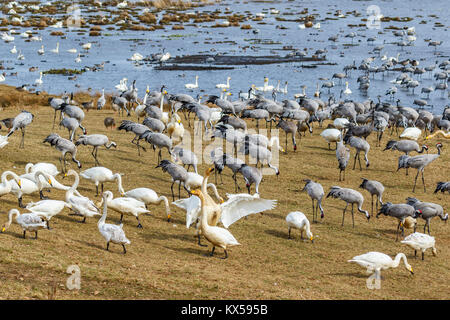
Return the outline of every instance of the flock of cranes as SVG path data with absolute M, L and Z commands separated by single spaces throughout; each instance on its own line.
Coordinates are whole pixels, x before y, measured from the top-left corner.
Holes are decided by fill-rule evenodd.
M 370 168 L 369 154 L 371 146 L 366 139 L 373 132 L 377 132 L 377 146 L 381 144 L 382 134 L 388 127 L 405 128 L 399 140 L 389 140 L 383 151 L 396 150 L 405 153 L 399 157 L 398 168 L 417 168 L 413 192 L 420 172 L 425 193 L 424 168 L 440 157 L 443 143 L 436 143 L 437 154 L 423 154 L 430 146 L 416 143 L 423 133 L 418 125 L 421 121 L 427 124 L 426 128 L 432 133 L 427 140 L 440 133 L 445 139 L 449 135 L 442 130 L 442 122 L 449 121 L 450 114 L 448 106 L 439 117 L 410 108 L 388 103 L 375 103 L 370 99 L 362 103 L 348 100 L 336 102 L 331 99 L 326 103 L 317 98 L 300 97 L 297 101 L 286 99 L 281 102 L 265 98 L 263 93 L 254 93 L 253 98 L 234 101 L 212 95 L 206 96 L 207 104 L 201 102 L 203 97 L 194 98 L 186 94 L 169 94 L 164 87 L 152 94 L 147 88 L 143 102 L 138 101 L 134 81 L 132 87 L 111 98 L 111 104 L 125 110 L 128 117 L 134 109 L 136 116 L 145 116 L 142 123 L 123 118 L 117 130 L 134 133 L 132 143 L 137 146 L 138 157 L 145 148 L 139 143 L 143 140 L 158 152 L 156 166 L 171 176 L 172 204 L 186 211 L 186 228 L 194 223 L 199 246 L 203 237 L 212 244 L 211 256 L 217 247 L 224 249 L 224 258 L 228 257 L 227 248 L 240 244 L 227 229 L 232 223 L 248 215 L 273 209 L 277 201 L 261 199 L 259 195 L 263 166 L 267 165 L 278 176 L 281 170 L 271 162 L 274 151 L 288 153 L 288 133 L 292 141 L 292 151 L 297 152 L 296 134 L 311 132 L 315 121 L 321 128 L 323 120 L 334 119 L 320 134 L 327 144 L 336 143 L 336 158 L 339 169 L 339 182 L 346 170 L 353 152 L 353 171 L 357 161 L 361 172 L 360 152 L 364 152 L 365 168 Z M 66 207 L 71 209 L 73 215 L 81 216 L 84 220 L 102 215 L 97 227 L 106 241 L 108 251 L 110 242 L 122 245 L 124 254 L 130 241 L 126 236 L 122 222 L 124 215 L 135 216 L 139 228 L 143 227 L 139 215 L 149 212 L 147 205 L 163 203 L 167 220 L 171 219 L 170 201 L 149 188 L 139 187 L 125 192 L 122 185 L 123 173 L 114 173 L 109 169 L 101 166 L 98 157 L 98 147 L 109 149 L 118 145 L 103 134 L 88 134 L 82 123 L 85 118 L 84 106 L 77 106 L 73 96 L 66 95 L 60 98 L 50 98 L 47 103 L 55 110 L 53 126 L 60 111 L 60 124 L 69 130 L 68 140 L 53 132 L 43 139 L 61 153 L 59 160 L 62 175 L 76 177 L 73 186 L 64 186 L 56 178 L 59 173 L 54 164 L 42 163 L 27 165 L 26 174 L 19 176 L 10 170 L 2 173 L 1 194 L 12 193 L 18 198 L 18 206 L 31 212 L 22 215 L 16 208 L 10 211 L 3 232 L 9 227 L 14 217 L 23 230 L 37 233 L 41 229 L 50 228 L 49 221 Z M 363 209 L 364 197 L 359 191 L 334 185 L 326 194 L 326 198 L 336 198 L 345 202 L 342 218 L 343 227 L 347 208 L 351 205 L 352 225 L 355 226 L 354 207 L 369 220 L 374 213 L 374 195 L 377 219 L 381 214 L 398 219 L 397 235 L 412 225 L 415 231 L 417 218 L 425 219 L 424 233 L 428 227 L 428 235 L 415 232 L 402 241 L 417 250 L 432 248 L 435 255 L 434 238 L 430 236 L 430 220 L 436 216 L 445 221 L 449 218 L 442 206 L 408 197 L 407 203 L 395 204 L 383 201 L 384 186 L 381 182 L 362 178 L 361 187 L 371 194 L 371 213 Z M 195 153 L 182 144 L 184 134 L 176 135 L 177 130 L 185 129 L 180 116 L 182 112 L 187 121 L 192 115 L 205 123 L 205 131 L 212 139 L 218 138 L 233 144 L 232 153 L 226 153 L 220 148 L 213 149 L 210 155 L 213 165 L 202 177 L 198 170 L 199 161 Z M 227 194 L 228 200 L 224 201 L 219 195 L 215 184 L 206 182 L 211 173 L 215 172 L 215 183 L 226 167 L 232 170 L 236 193 L 240 188 L 236 178 L 239 173 L 244 179 L 248 193 Z M 317 222 L 318 210 L 324 220 L 326 210 L 322 204 L 325 194 L 321 183 L 306 178 L 304 190 L 312 200 L 313 223 Z M 281 147 L 278 136 L 268 138 L 258 133 L 249 134 L 247 118 L 253 119 L 259 131 L 258 121 L 263 119 L 267 126 L 273 122 L 285 133 L 285 148 Z M 19 129 L 23 132 L 19 148 L 24 148 L 25 130 L 34 121 L 34 115 L 26 109 L 10 120 L 9 134 L 2 137 L 5 147 L 10 136 Z M 294 227 L 314 241 L 310 223 L 304 213 L 295 211 L 286 216 L 289 240 Z M 70 154 L 77 167 L 81 169 L 83 164 L 76 158 L 79 145 L 91 146 L 95 166 L 79 172 L 67 168 L 66 154 Z M 96 184 L 96 195 L 103 199 L 97 204 L 77 190 L 81 178 Z M 65 200 L 49 200 L 42 192 L 48 188 L 57 188 L 66 191 Z M 108 208 L 121 214 L 120 225 L 106 223 Z M 39 191 L 41 202 L 24 205 L 22 195 L 29 195 Z M 117 182 L 120 197 L 114 198 L 113 192 L 104 190 L 104 183 Z M 349 260 L 361 264 L 363 259 L 383 258 L 377 253 L 369 253 Z M 248 155 L 256 161 L 256 168 L 239 159 L 238 155 Z M 439 182 L 435 192 L 449 190 L 448 182 Z M 104 107 L 104 88 L 97 104 L 99 111 Z M 218 88 L 225 94 L 230 78 Z M 104 126 L 111 127 L 116 121 L 109 117 Z M 208 189 L 212 189 L 219 204 L 208 195 Z M 181 199 L 181 185 L 189 197 Z M 174 186 L 178 184 L 178 200 L 175 200 Z M 164 158 L 163 148 L 173 161 Z M 254 183 L 256 193 L 251 195 L 251 187 Z M 377 272 L 382 269 L 377 265 L 372 268 Z M 164 111 L 164 105 L 170 106 L 170 111 Z M 369 270 L 372 266 L 365 260 L 365 265 Z M 410 152 L 418 152 L 418 156 L 411 156 Z M 329 115 L 320 119 L 321 112 Z M 397 258 L 390 266 L 398 265 Z M 120 103 L 114 98 L 124 98 Z M 225 228 L 217 226 L 220 221 Z M 82 134 L 75 135 L 79 128 Z M 211 118 L 216 111 L 219 115 Z

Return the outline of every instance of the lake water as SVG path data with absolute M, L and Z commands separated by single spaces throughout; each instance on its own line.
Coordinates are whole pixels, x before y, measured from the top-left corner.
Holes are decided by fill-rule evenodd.
M 400 53 L 399 60 L 410 58 L 419 61 L 419 68 L 449 59 L 449 12 L 447 0 L 425 2 L 416 0 L 390 1 L 318 1 L 225 1 L 184 11 L 194 13 L 219 11 L 224 18 L 226 10 L 252 18 L 261 13 L 265 15 L 261 21 L 248 20 L 239 24 L 249 24 L 254 29 L 244 30 L 238 27 L 210 28 L 215 24 L 226 19 L 193 25 L 192 20 L 184 25 L 185 30 L 172 30 L 171 26 L 165 26 L 165 30 L 157 30 L 150 32 L 125 30 L 121 32 L 114 24 L 115 30 L 107 30 L 107 26 L 102 26 L 102 36 L 92 37 L 77 34 L 77 30 L 47 28 L 43 30 L 35 30 L 31 28 L 9 27 L 20 33 L 26 30 L 32 30 L 42 37 L 42 41 L 27 42 L 17 33 L 12 43 L 0 42 L 0 55 L 4 68 L 14 68 L 7 71 L 6 84 L 17 86 L 34 83 L 40 73 L 27 71 L 33 66 L 38 66 L 41 71 L 57 68 L 79 69 L 106 61 L 104 70 L 99 72 L 87 71 L 73 80 L 61 75 L 45 75 L 41 86 L 35 89 L 55 94 L 91 88 L 94 92 L 104 88 L 108 92 L 114 92 L 114 86 L 124 77 L 128 78 L 130 84 L 135 79 L 141 99 L 148 84 L 151 90 L 158 90 L 164 83 L 169 93 L 189 93 L 194 96 L 198 93 L 219 94 L 216 84 L 226 82 L 227 75 L 231 77 L 231 99 L 237 99 L 239 90 L 247 91 L 251 84 L 262 87 L 264 77 L 269 77 L 269 85 L 277 85 L 278 79 L 284 89 L 284 82 L 288 81 L 288 95 L 277 95 L 280 100 L 302 91 L 301 86 L 306 85 L 308 95 L 312 97 L 317 85 L 324 83 L 319 78 L 331 78 L 334 73 L 341 72 L 344 65 L 352 64 L 354 60 L 358 66 L 364 58 L 377 57 L 371 66 L 381 66 L 380 56 L 395 57 Z M 262 65 L 234 66 L 234 70 L 200 71 L 159 71 L 154 69 L 155 64 L 143 63 L 138 65 L 128 60 L 136 52 L 145 56 L 165 50 L 173 56 L 199 54 L 250 55 L 254 56 L 271 55 L 283 56 L 293 51 L 282 50 L 285 45 L 301 51 L 306 48 L 309 57 L 318 49 L 326 49 L 326 62 L 336 65 L 320 65 L 315 68 L 301 68 L 312 62 L 303 62 Z M 389 100 L 385 93 L 393 84 L 389 82 L 400 73 L 392 72 L 383 76 L 376 74 L 366 95 L 358 89 L 357 77 L 363 73 L 356 69 L 347 80 L 352 93 L 345 98 L 361 101 L 381 95 L 383 100 Z M 398 88 L 397 96 L 403 106 L 412 106 L 414 99 L 426 97 L 420 91 L 422 87 L 435 86 L 437 82 L 427 73 L 420 77 L 413 75 L 421 84 L 414 91 Z M 405 22 L 380 22 L 380 28 L 368 28 L 364 19 L 371 18 L 366 9 L 373 5 L 378 6 L 382 15 L 386 17 L 412 17 L 413 21 Z M 411 45 L 401 48 L 396 44 L 403 37 L 395 37 L 391 30 L 385 28 L 390 26 L 399 27 L 415 27 L 416 39 Z M 300 13 L 307 8 L 316 18 L 314 23 L 320 23 L 320 29 L 311 28 L 301 29 L 296 21 L 278 21 L 277 17 L 292 20 L 306 16 Z M 448 91 L 443 94 L 439 91 L 431 94 L 427 104 L 434 106 L 433 112 L 439 113 L 448 102 Z M 191 92 L 184 88 L 184 84 L 195 82 L 195 75 L 199 76 L 199 89 Z M 330 90 L 337 98 L 345 85 L 334 79 L 336 86 Z M 17 60 L 17 54 L 9 53 L 13 45 L 24 54 L 25 60 Z M 442 40 L 443 44 L 435 48 L 427 45 L 426 39 Z M 78 54 L 66 52 L 73 47 L 82 53 L 81 63 L 74 62 Z M 66 40 L 49 34 L 54 30 L 66 32 Z M 82 18 L 92 14 L 87 6 L 80 5 Z M 80 45 L 87 42 L 92 42 L 92 48 L 86 53 Z M 384 45 L 381 55 L 372 52 L 373 47 Z M 60 43 L 59 54 L 50 53 L 58 41 Z M 343 36 L 353 31 L 358 35 L 352 40 Z M 323 88 L 321 98 L 328 100 L 328 90 Z M 41 57 L 37 52 L 43 44 L 46 53 Z M 367 42 L 368 37 L 377 37 L 373 45 Z M 327 39 L 331 36 L 339 35 L 335 43 Z M 337 10 L 342 10 L 343 17 L 335 16 Z M 18 72 L 17 76 L 8 76 L 12 72 Z M 277 9 L 279 13 L 273 13 L 270 9 Z M 1 13 L 1 17 L 9 16 Z

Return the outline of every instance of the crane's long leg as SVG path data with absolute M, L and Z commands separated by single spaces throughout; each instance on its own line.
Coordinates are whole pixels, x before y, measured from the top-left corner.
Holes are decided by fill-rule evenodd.
M 352 216 L 352 224 L 354 228 L 354 205 L 352 202 L 352 212 L 351 210 Z
M 19 146 L 19 148 L 24 148 L 24 142 L 25 130 L 23 127 L 21 130 L 22 134 L 22 138 L 21 142 Z
M 362 170 L 362 169 L 360 157 L 360 153 L 358 151 L 358 159 L 360 170 L 361 172 Z
M 312 199 L 312 206 L 313 218 L 313 222 L 315 222 L 315 218 L 314 203 L 314 199 Z
M 422 170 L 422 179 L 424 190 L 425 193 L 426 191 L 426 190 L 424 178 L 424 170 Z
M 415 178 L 415 181 L 414 186 L 412 192 L 415 192 L 415 189 L 418 176 L 420 172 L 421 171 L 417 170 L 417 174 Z
M 56 118 L 57 110 L 55 109 L 54 117 L 52 129 L 54 129 Z
M 173 190 L 173 186 L 175 182 L 174 180 L 171 186 L 171 189 L 173 201 L 175 201 L 175 199 Z
M 354 161 L 353 170 L 355 170 L 356 165 L 356 161 L 358 153 L 355 153 Z
M 344 225 L 345 212 L 347 208 L 348 204 L 349 203 L 346 203 L 346 207 L 344 208 L 343 213 L 342 226 Z
M 399 221 L 399 223 L 397 227 L 397 230 L 396 241 L 398 241 L 398 236 L 401 223 L 401 221 Z
M 371 198 L 371 216 L 373 216 L 373 196 L 374 196 L 372 193 Z M 378 205 L 377 206 L 378 208 Z

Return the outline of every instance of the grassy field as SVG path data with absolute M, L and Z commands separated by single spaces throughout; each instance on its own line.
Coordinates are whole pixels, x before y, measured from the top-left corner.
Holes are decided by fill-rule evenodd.
M 285 218 L 290 211 L 302 211 L 312 220 L 311 199 L 302 191 L 304 183 L 301 179 L 309 178 L 322 183 L 326 194 L 332 185 L 358 189 L 362 177 L 379 180 L 386 187 L 383 200 L 402 204 L 408 196 L 441 204 L 448 211 L 449 194 L 433 194 L 436 182 L 450 180 L 448 141 L 435 139 L 430 142 L 430 153 L 436 153 L 435 142 L 443 142 L 443 155 L 424 170 L 427 192 L 423 192 L 420 179 L 415 195 L 411 192 L 414 181 L 415 169 L 406 177 L 404 171 L 396 172 L 399 152 L 382 151 L 388 139 L 398 137 L 385 134 L 381 147 L 375 147 L 375 134 L 369 135 L 371 164 L 368 170 L 347 170 L 346 182 L 339 182 L 335 153 L 320 136 L 321 129 L 315 127 L 312 135 L 308 134 L 298 142 L 298 150 L 293 153 L 291 144 L 287 154 L 280 154 L 280 176 L 265 176 L 260 188 L 261 197 L 279 200 L 274 210 L 237 221 L 229 229 L 242 245 L 230 249 L 228 260 L 218 259 L 224 252 L 218 248 L 218 257 L 205 257 L 211 248 L 197 246 L 193 229 L 185 229 L 185 213 L 171 205 L 172 221 L 167 222 L 163 205 L 150 207 L 151 214 L 140 218 L 144 229 L 138 229 L 134 218 L 125 216 L 124 229 L 131 243 L 125 256 L 120 246 L 112 244 L 109 252 L 105 250 L 106 245 L 97 228 L 97 218 L 90 218 L 82 225 L 80 217 L 68 215 L 68 208 L 52 219 L 52 230 L 40 230 L 38 240 L 31 239 L 32 233 L 22 240 L 22 229 L 15 222 L 0 238 L 0 277 L 2 281 L 0 298 L 5 299 L 449 299 L 448 279 L 450 275 L 450 238 L 448 226 L 437 217 L 431 222 L 431 232 L 436 238 L 437 256 L 433 257 L 428 249 L 424 261 L 414 258 L 412 249 L 394 240 L 397 220 L 384 216 L 367 221 L 361 213 L 355 212 L 355 228 L 351 226 L 350 214 L 346 214 L 346 224 L 341 227 L 343 201 L 329 198 L 324 200 L 325 219 L 312 225 L 315 242 L 301 241 L 298 232 L 294 231 L 294 240 L 288 240 Z M 130 143 L 134 134 L 104 129 L 103 118 L 112 116 L 120 123 L 121 118 L 111 110 L 92 110 L 87 113 L 84 124 L 89 133 L 107 134 L 118 145 L 117 149 L 99 149 L 99 161 L 114 172 L 122 172 L 124 189 L 148 187 L 170 198 L 171 177 L 156 166 L 156 159 L 150 150 L 138 157 L 136 147 Z M 25 108 L 35 115 L 34 121 L 26 130 L 25 149 L 19 149 L 20 131 L 11 136 L 8 145 L 0 151 L 0 171 L 11 170 L 22 175 L 27 162 L 51 162 L 59 165 L 59 152 L 41 141 L 52 131 L 53 108 L 43 105 L 23 105 L 17 104 L 0 111 L 1 118 L 12 117 Z M 365 269 L 347 262 L 352 257 L 369 251 L 380 251 L 392 256 L 403 251 L 416 272 L 413 276 L 402 266 L 382 272 L 381 290 L 367 289 Z M 66 289 L 67 267 L 76 264 L 81 269 L 81 290 Z M 13 194 L 1 197 L 0 224 L 6 223 L 8 210 L 19 207 Z M 79 146 L 77 158 L 82 162 L 82 170 L 95 166 L 89 147 Z M 224 185 L 218 184 L 219 193 L 225 198 L 226 193 L 235 193 L 230 170 L 224 169 Z M 78 191 L 96 202 L 101 198 L 95 196 L 95 186 L 82 178 Z M 363 208 L 370 211 L 370 195 L 364 190 L 359 189 L 366 199 Z M 62 191 L 53 190 L 48 195 L 53 199 L 65 199 Z M 118 223 L 119 215 L 109 210 L 108 223 Z M 0 96 L 9 95 L 16 90 L 0 85 Z M 117 186 L 111 183 L 104 186 L 118 197 Z M 40 200 L 38 195 L 25 196 L 24 203 Z M 61 174 L 57 179 L 67 185 L 72 185 L 73 177 L 62 179 Z M 54 131 L 67 139 L 68 133 L 56 127 Z M 419 219 L 418 231 L 423 231 L 424 220 Z M 202 174 L 208 165 L 202 163 L 198 169 Z M 245 187 L 243 180 L 239 175 L 240 187 Z M 279 134 L 284 147 L 284 133 Z M 70 168 L 77 169 L 73 162 Z

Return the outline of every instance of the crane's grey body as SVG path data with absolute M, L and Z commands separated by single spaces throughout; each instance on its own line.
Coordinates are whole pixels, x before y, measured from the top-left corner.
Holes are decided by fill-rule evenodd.
M 421 214 L 412 206 L 408 204 L 392 204 L 391 202 L 387 202 L 382 205 L 379 211 L 376 216 L 378 218 L 380 214 L 393 217 L 399 220 L 399 223 L 397 227 L 397 232 L 396 241 L 398 241 L 398 235 L 401 226 L 402 231 L 402 235 L 404 235 L 404 228 L 402 227 L 407 217 L 417 218 L 417 216 Z
M 110 149 L 113 145 L 116 149 L 117 145 L 115 142 L 110 142 L 108 137 L 106 135 L 100 134 L 94 134 L 90 135 L 81 135 L 75 143 L 76 146 L 81 145 L 79 144 L 93 146 L 93 148 L 92 153 L 91 153 L 95 160 L 95 164 L 98 165 L 100 164 L 98 160 L 97 154 L 98 152 L 98 147 L 103 146 L 104 146 L 108 149 Z
M 240 189 L 239 185 L 237 183 L 237 174 L 245 162 L 239 158 L 235 158 L 225 153 L 223 153 L 222 159 L 223 165 L 231 169 L 233 173 L 233 179 L 235 183 L 235 191 L 236 193 L 238 189 Z
M 417 174 L 415 178 L 415 182 L 412 193 L 415 191 L 416 184 L 419 173 L 422 172 L 422 180 L 425 193 L 426 191 L 424 176 L 424 171 L 425 167 L 438 158 L 440 155 L 442 144 L 438 143 L 436 146 L 438 150 L 438 154 L 428 154 L 411 157 L 407 155 L 402 155 L 398 160 L 398 167 L 397 171 L 403 168 L 413 168 L 417 169 Z
M 426 227 L 429 235 L 430 233 L 430 223 L 431 219 L 437 216 L 443 221 L 448 221 L 448 213 L 444 214 L 443 206 L 430 202 L 423 202 L 417 199 L 412 197 L 407 197 L 407 204 L 411 205 L 417 210 L 421 211 L 420 217 L 426 221 L 423 232 L 425 233 Z
M 33 114 L 25 110 L 22 111 L 22 112 L 17 115 L 14 119 L 12 123 L 12 127 L 8 134 L 5 136 L 7 137 L 11 136 L 17 129 L 20 129 L 22 133 L 22 138 L 20 143 L 19 148 L 24 148 L 24 143 L 25 129 L 28 125 L 32 123 L 34 116 Z
M 150 117 L 146 117 L 142 123 L 143 125 L 147 126 L 150 130 L 154 132 L 161 133 L 164 131 L 165 127 L 164 123 L 160 120 L 155 118 Z
M 85 133 L 86 135 L 86 129 L 82 126 L 82 122 L 84 119 L 85 115 L 82 109 L 76 106 L 64 103 L 60 108 L 61 114 L 63 117 L 67 116 L 73 118 L 74 118 L 79 121 L 79 126 L 82 130 L 84 135 Z
M 374 180 L 369 180 L 365 178 L 362 178 L 363 182 L 361 183 L 360 188 L 362 188 L 368 191 L 371 195 L 371 216 L 373 216 L 373 196 L 377 196 L 376 205 L 376 210 L 378 213 L 378 202 L 382 205 L 383 205 L 382 196 L 385 188 L 384 187 L 381 182 Z
M 338 186 L 333 186 L 327 195 L 327 199 L 329 197 L 338 198 L 346 202 L 346 206 L 343 212 L 342 227 L 344 224 L 345 212 L 347 208 L 349 203 L 352 205 L 352 222 L 354 228 L 354 213 L 353 208 L 356 203 L 357 205 L 357 210 L 362 213 L 364 213 L 369 222 L 370 216 L 368 211 L 362 209 L 362 205 L 364 201 L 362 194 L 355 190 L 347 188 L 342 188 Z
M 348 162 L 350 158 L 350 150 L 346 147 L 344 145 L 342 140 L 341 139 L 338 143 L 337 141 L 336 150 L 336 157 L 338 161 L 339 175 L 339 181 L 341 181 L 341 173 L 344 172 L 343 177 L 344 182 L 345 180 L 345 170 L 348 164 Z
M 169 154 L 172 155 L 172 141 L 169 137 L 162 133 L 152 132 L 149 130 L 147 130 L 139 136 L 138 140 L 143 139 L 152 145 L 152 146 L 154 150 L 156 146 L 159 150 L 158 155 L 158 163 L 159 163 L 162 157 L 162 148 L 166 148 Z
M 174 193 L 173 190 L 173 186 L 176 181 L 180 182 L 179 183 L 179 198 L 181 198 L 181 185 L 183 182 L 183 186 L 185 190 L 189 193 L 189 191 L 186 187 L 185 182 L 187 178 L 187 170 L 183 168 L 183 167 L 173 163 L 171 161 L 167 160 L 162 160 L 156 168 L 161 167 L 164 173 L 165 172 L 166 172 L 170 174 L 172 178 L 172 182 L 171 189 L 173 201 L 175 201 Z
M 118 128 L 118 130 L 124 130 L 127 132 L 132 131 L 135 135 L 131 142 L 137 146 L 138 151 L 138 155 L 140 155 L 140 148 L 141 148 L 145 151 L 146 151 L 144 147 L 140 146 L 139 142 L 139 138 L 144 132 L 148 131 L 148 127 L 142 124 L 136 123 L 132 121 L 128 120 L 123 120 Z
M 53 146 L 59 151 L 63 154 L 62 155 L 59 160 L 60 160 L 62 168 L 62 172 L 66 174 L 66 161 L 65 157 L 68 152 L 72 155 L 72 161 L 76 163 L 79 169 L 80 167 L 81 169 L 81 163 L 74 157 L 76 157 L 77 149 L 74 143 L 71 141 L 67 139 L 61 138 L 58 134 L 52 133 L 44 139 L 43 143 L 47 142 L 52 146 Z
M 259 185 L 262 179 L 262 175 L 261 171 L 256 168 L 255 167 L 244 164 L 242 164 L 239 170 L 239 171 L 243 176 L 246 183 L 246 186 L 248 190 L 249 195 L 251 193 L 250 188 L 253 183 L 255 183 L 255 190 L 259 195 Z
M 59 126 L 62 126 L 69 130 L 69 140 L 72 141 L 73 141 L 76 129 L 79 127 L 79 123 L 77 119 L 69 117 L 64 117 L 60 122 Z
M 313 220 L 313 222 L 318 221 L 316 220 L 317 212 L 318 208 L 320 208 L 321 214 L 321 219 L 325 218 L 324 217 L 324 214 L 323 209 L 321 203 L 322 203 L 322 199 L 324 195 L 324 190 L 321 184 L 309 179 L 305 179 L 304 181 L 306 182 L 305 186 L 302 191 L 306 191 L 309 196 L 312 200 Z M 315 208 L 314 207 L 314 200 L 316 200 L 317 204 Z
M 295 136 L 297 132 L 297 124 L 294 122 L 282 120 L 280 120 L 276 126 L 277 128 L 281 128 L 285 133 L 285 149 L 287 153 L 287 138 L 288 134 L 291 134 L 292 136 L 293 150 L 296 151 L 297 149 L 296 141 Z
M 435 190 L 434 193 L 438 193 L 436 192 L 441 191 L 443 194 L 446 190 L 450 195 L 450 181 L 446 182 L 438 182 Z
M 356 166 L 356 159 L 358 158 L 360 168 L 360 172 L 362 170 L 360 158 L 360 152 L 363 151 L 364 153 L 364 157 L 366 164 L 366 168 L 369 167 L 370 163 L 367 156 L 370 149 L 370 146 L 368 142 L 362 138 L 350 135 L 348 131 L 344 138 L 344 142 L 355 148 L 355 153 L 353 169 L 354 170 Z
M 187 170 L 188 172 L 191 165 L 194 169 L 195 173 L 198 173 L 197 168 L 198 163 L 198 159 L 196 155 L 191 151 L 178 146 L 173 149 L 173 150 L 172 154 L 175 156 L 176 160 L 180 160 L 183 164 L 183 168 L 186 164 L 188 166 Z

